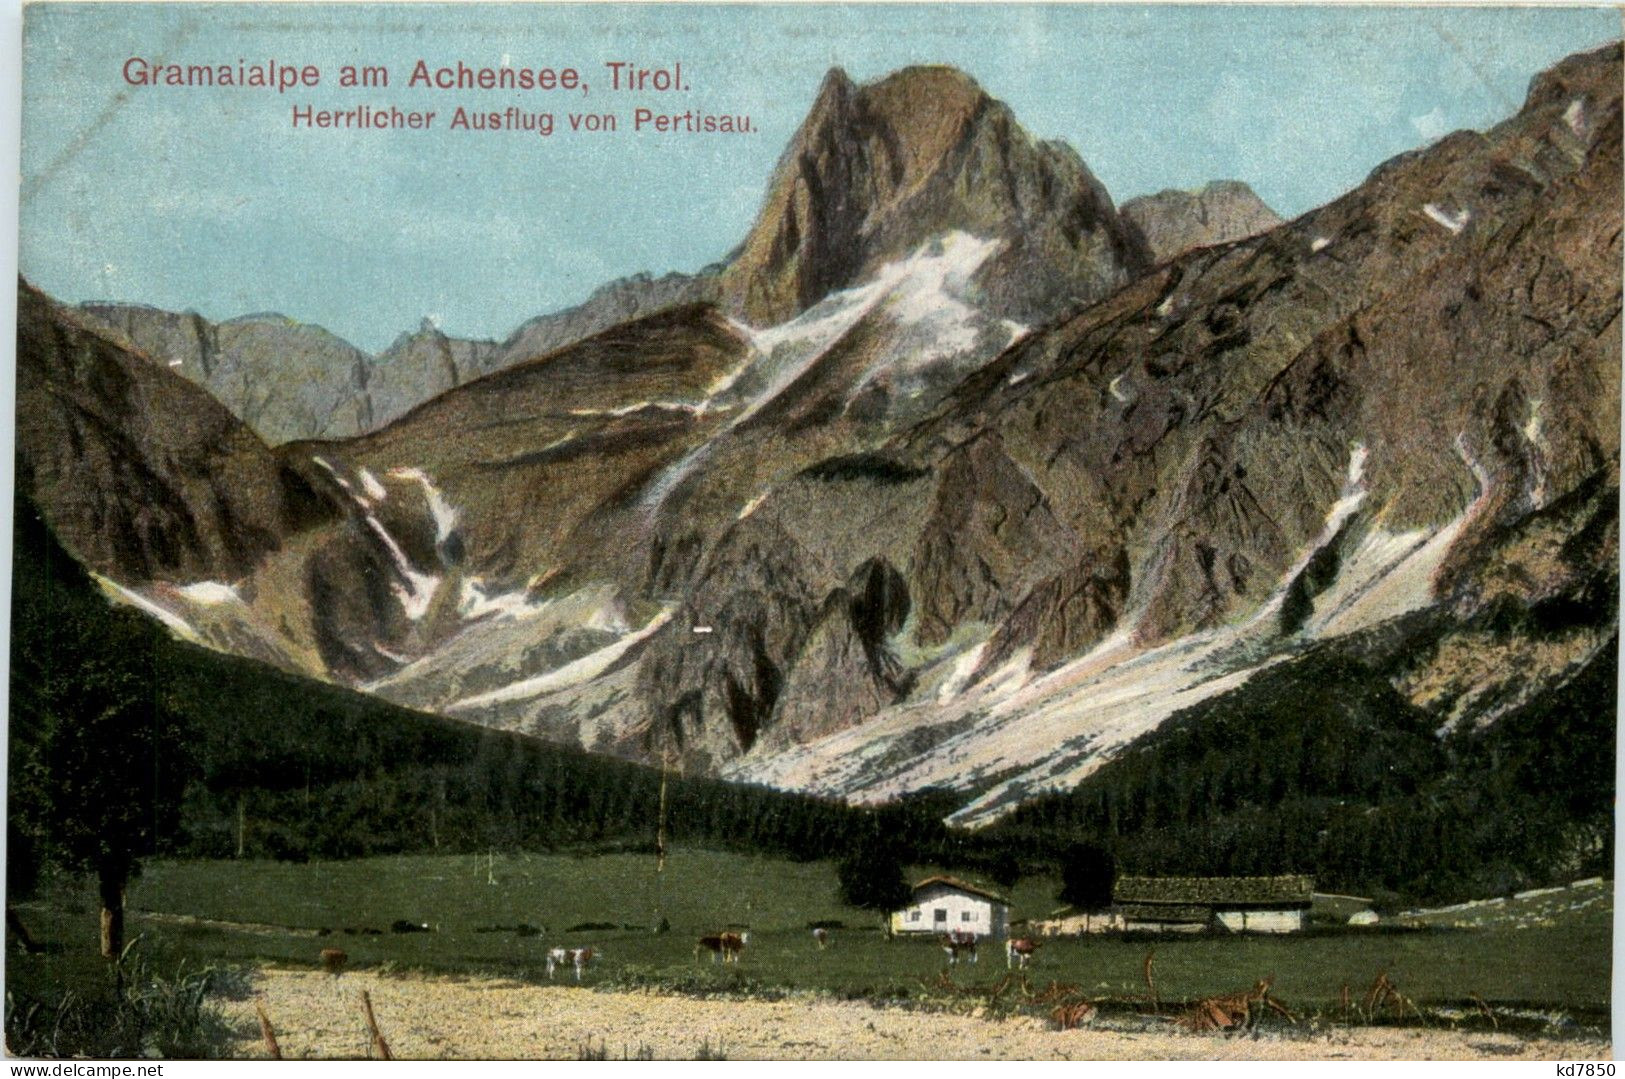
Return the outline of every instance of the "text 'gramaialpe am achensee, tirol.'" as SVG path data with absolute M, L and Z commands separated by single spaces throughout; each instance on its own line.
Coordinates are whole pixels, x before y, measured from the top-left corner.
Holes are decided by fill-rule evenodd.
M 613 133 L 625 130 L 642 134 L 754 134 L 758 129 L 751 115 L 637 106 L 625 114 L 615 111 L 554 112 L 510 104 L 495 108 L 456 102 L 442 109 L 403 108 L 400 104 L 375 101 L 339 107 L 320 107 L 307 101 L 291 105 L 290 122 L 294 129 L 366 131 L 430 131 L 442 126 L 453 132 L 530 133 L 549 137 L 557 131 L 587 134 Z M 505 54 L 497 66 L 473 66 L 461 60 L 437 67 L 420 58 L 411 63 L 404 87 L 411 91 L 495 92 L 591 95 L 594 86 L 606 93 L 684 93 L 692 90 L 680 61 L 651 65 L 622 60 L 602 62 L 602 75 L 590 83 L 580 66 L 517 66 Z M 332 82 L 319 65 L 275 60 L 227 63 L 171 63 L 130 56 L 121 67 L 127 85 L 157 88 L 266 90 L 280 94 L 335 85 L 339 90 L 389 90 L 393 83 L 389 65 L 343 64 Z

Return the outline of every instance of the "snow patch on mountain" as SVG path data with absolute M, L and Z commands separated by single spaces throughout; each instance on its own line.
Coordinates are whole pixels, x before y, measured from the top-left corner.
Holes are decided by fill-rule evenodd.
M 380 656 L 399 665 L 405 665 L 411 662 L 410 658 L 406 656 L 388 649 L 380 642 L 375 641 L 371 643 L 372 650 Z
M 1459 234 L 1465 227 L 1471 218 L 1471 212 L 1467 209 L 1462 209 L 1454 212 L 1448 211 L 1433 203 L 1425 203 L 1422 211 L 1432 220 L 1454 234 Z
M 601 647 L 630 629 L 611 585 L 596 585 L 559 596 L 535 597 L 531 586 L 505 591 L 488 590 L 484 581 L 476 578 L 473 596 L 465 582 L 459 593 L 463 620 L 453 634 L 396 671 L 361 687 L 409 706 L 434 709 L 459 699 L 555 669 Z
M 390 583 L 391 589 L 401 606 L 404 614 L 412 621 L 420 620 L 427 611 L 441 580 L 439 576 L 423 573 L 414 567 L 400 546 L 373 514 L 366 512 L 363 519 L 386 547 L 400 580 Z
M 436 528 L 436 544 L 444 543 L 456 527 L 458 514 L 431 479 L 423 470 L 413 467 L 391 469 L 387 477 L 417 482 L 421 487 Z
M 1563 115 L 1564 122 L 1573 134 L 1584 139 L 1588 133 L 1588 126 L 1584 99 L 1576 98 L 1570 102 Z
M 734 423 L 743 423 L 802 376 L 815 361 L 865 317 L 881 311 L 903 335 L 901 348 L 886 350 L 886 358 L 859 379 L 859 386 L 885 368 L 913 374 L 938 360 L 973 350 L 988 326 L 997 326 L 1005 339 L 994 351 L 1005 347 L 1026 329 L 1008 320 L 991 320 L 964 300 L 972 276 L 1004 241 L 981 239 L 956 229 L 923 245 L 907 258 L 885 264 L 867 283 L 832 294 L 787 323 L 754 331 L 752 339 L 763 355 L 756 367 L 766 384 Z
M 921 692 L 857 726 L 769 756 L 740 758 L 724 771 L 727 777 L 876 804 L 925 787 L 986 790 L 949 818 L 958 825 L 985 825 L 1034 794 L 1070 789 L 1132 742 L 1182 709 L 1231 690 L 1292 653 L 1289 644 L 1279 639 L 1279 610 L 1290 587 L 1319 549 L 1334 541 L 1367 505 L 1367 447 L 1351 445 L 1341 493 L 1327 510 L 1321 530 L 1282 576 L 1277 589 L 1248 617 L 1233 624 L 1147 648 L 1136 638 L 1134 615 L 1125 616 L 1117 631 L 1086 654 L 1036 677 L 1021 652 L 979 683 L 966 684 L 982 655 L 980 646 L 958 653 L 947 676 L 922 677 Z M 1373 525 L 1341 561 L 1338 576 L 1316 599 L 1303 633 L 1314 640 L 1351 633 L 1435 602 L 1433 579 L 1463 527 L 1483 502 L 1483 494 L 1455 520 L 1440 528 L 1393 535 Z
M 345 477 L 339 473 L 335 466 L 324 457 L 316 455 L 311 458 L 316 464 L 328 472 L 339 486 L 346 492 L 354 495 L 353 487 Z
M 1487 505 L 1492 478 L 1470 450 L 1464 431 L 1454 440 L 1458 455 L 1473 475 L 1478 489 L 1476 497 L 1460 514 L 1440 527 L 1395 533 L 1373 524 L 1352 551 L 1344 554 L 1339 575 L 1329 588 L 1314 598 L 1314 610 L 1303 631 L 1313 638 L 1334 638 L 1427 606 L 1436 601 L 1435 578 L 1445 559 L 1464 529 Z
M 877 359 L 854 380 L 847 401 L 883 379 L 893 393 L 907 400 L 923 400 L 928 375 L 947 364 L 950 373 L 963 373 L 1003 351 L 1029 331 L 1012 320 L 990 317 L 968 301 L 973 274 L 1005 243 L 954 230 L 921 245 L 908 257 L 885 264 L 865 283 L 833 293 L 794 318 L 773 326 L 756 328 L 730 319 L 730 325 L 751 347 L 746 362 L 715 381 L 703 402 L 645 402 L 613 411 L 614 416 L 649 407 L 684 409 L 695 413 L 734 412 L 713 439 L 743 426 L 803 377 L 865 319 L 879 320 L 892 334 Z M 707 440 L 661 471 L 645 488 L 639 502 L 645 507 L 657 506 L 709 456 L 713 442 Z
M 1546 461 L 1549 454 L 1549 449 L 1544 430 L 1542 415 L 1543 399 L 1535 398 L 1530 401 L 1530 415 L 1521 430 L 1531 449 L 1530 462 L 1529 498 L 1533 508 L 1539 509 L 1545 505 L 1547 497 L 1547 474 Z
M 381 502 L 386 500 L 388 495 L 387 488 L 367 469 L 363 467 L 358 470 L 358 475 L 368 498 L 375 502 Z
M 556 669 L 483 693 L 452 702 L 445 706 L 447 711 L 469 710 L 496 704 L 523 700 L 566 687 L 583 684 L 603 673 L 630 649 L 656 632 L 669 621 L 676 608 L 671 606 L 664 609 L 639 630 L 626 634 L 613 643 Z
M 644 411 L 663 411 L 682 412 L 695 415 L 708 411 L 709 401 L 687 401 L 645 400 L 611 408 L 573 408 L 568 410 L 569 415 L 579 417 L 605 417 L 618 418 Z
M 537 616 L 547 608 L 547 601 L 534 601 L 526 591 L 488 592 L 482 579 L 464 579 L 461 585 L 458 601 L 458 613 L 464 620 L 475 620 L 491 617 L 517 619 Z
M 229 603 L 240 603 L 241 599 L 233 586 L 216 581 L 202 581 L 182 586 L 178 590 L 180 594 L 188 599 L 207 606 L 216 606 Z
M 135 608 L 156 619 L 181 638 L 196 643 L 201 643 L 202 637 L 192 625 L 176 613 L 107 577 L 92 572 L 91 577 L 110 599 Z
M 1374 527 L 1345 559 L 1341 573 L 1331 587 L 1314 599 L 1313 613 L 1304 626 L 1305 635 L 1316 639 L 1336 637 L 1424 607 L 1434 602 L 1433 579 L 1465 522 L 1466 514 L 1440 529 L 1393 533 Z

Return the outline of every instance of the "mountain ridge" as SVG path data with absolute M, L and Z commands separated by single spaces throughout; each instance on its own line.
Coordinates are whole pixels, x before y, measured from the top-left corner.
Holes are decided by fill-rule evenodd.
M 1255 236 L 1199 244 L 1159 262 L 1111 259 L 1123 230 L 1066 231 L 1112 209 L 1082 173 L 1052 159 L 972 84 L 933 69 L 918 85 L 829 79 L 777 171 L 751 239 L 714 279 L 715 300 L 664 308 L 452 388 L 363 437 L 284 443 L 273 458 L 321 507 L 210 602 L 160 584 L 127 583 L 201 635 L 260 633 L 262 646 L 406 704 L 646 760 L 675 750 L 691 769 L 869 802 L 936 786 L 963 793 L 957 822 L 984 824 L 1037 792 L 1069 788 L 1171 714 L 1239 686 L 1311 644 L 1395 626 L 1414 611 L 1437 611 L 1446 622 L 1393 687 L 1444 727 L 1486 723 L 1579 668 L 1609 639 L 1607 626 L 1530 630 L 1564 596 L 1616 593 L 1617 524 L 1605 502 L 1618 483 L 1619 307 L 1619 46 L 1573 57 L 1533 80 L 1523 109 L 1485 133 L 1461 132 L 1388 161 L 1342 198 Z M 912 143 L 888 137 L 889 124 L 922 108 L 919 86 L 944 82 L 946 104 Z M 998 180 L 1010 150 L 1029 183 L 943 193 L 941 176 Z M 1071 178 L 1040 213 L 1022 200 L 1060 174 Z M 1008 291 L 1026 280 L 1038 318 L 1019 322 Z M 788 317 L 765 327 L 741 321 L 733 303 Z M 1038 222 L 1033 236 L 971 228 L 1007 221 Z M 66 515 L 65 537 L 79 550 L 84 517 Z M 806 229 L 836 215 L 824 240 Z
M 786 147 L 757 220 L 726 260 L 692 273 L 636 274 L 599 285 L 582 303 L 528 319 L 499 341 L 404 330 L 384 349 L 371 355 L 321 327 L 271 311 L 218 321 L 141 304 L 89 301 L 78 305 L 141 350 L 204 386 L 272 445 L 299 440 L 350 437 L 375 431 L 426 399 L 486 374 L 572 344 L 627 320 L 689 303 L 714 303 L 752 324 L 782 322 L 950 229 L 1005 237 L 1008 247 L 981 269 L 977 289 L 989 311 L 1021 321 L 1044 318 L 1062 306 L 1092 300 L 1151 264 L 1149 251 L 1112 207 L 1110 197 L 1069 145 L 1026 137 L 1007 107 L 986 95 L 969 75 L 941 65 L 903 69 L 863 87 L 835 67 L 827 74 L 801 129 Z M 805 185 L 818 153 L 835 175 L 816 178 L 819 190 L 875 189 L 856 201 L 810 202 Z M 802 235 L 821 236 L 825 253 L 794 253 Z M 751 299 L 764 288 L 794 293 L 794 301 Z M 829 232 L 833 220 L 847 221 L 839 238 Z M 1213 242 L 1240 237 L 1209 229 Z M 765 284 L 777 276 L 801 284 Z

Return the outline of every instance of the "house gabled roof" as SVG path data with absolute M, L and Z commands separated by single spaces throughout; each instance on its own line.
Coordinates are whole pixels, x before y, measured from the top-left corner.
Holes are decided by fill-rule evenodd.
M 1263 877 L 1119 877 L 1114 886 L 1113 897 L 1117 905 L 1169 904 L 1174 905 L 1204 904 L 1209 906 L 1309 905 L 1313 889 L 1312 879 L 1301 874 Z
M 1008 906 L 1009 900 L 998 894 L 948 875 L 935 875 L 917 882 L 912 889 L 916 893 L 932 885 L 941 885 L 984 898 L 994 902 Z

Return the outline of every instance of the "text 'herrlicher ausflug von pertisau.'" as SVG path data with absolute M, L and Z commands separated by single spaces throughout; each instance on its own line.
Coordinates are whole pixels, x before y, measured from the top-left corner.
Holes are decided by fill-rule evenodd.
M 681 61 L 646 64 L 623 60 L 580 66 L 529 66 L 504 54 L 494 66 L 474 66 L 462 60 L 436 65 L 422 59 L 395 65 L 345 64 L 330 72 L 318 64 L 289 62 L 275 59 L 208 63 L 162 61 L 133 55 L 124 61 L 120 74 L 127 85 L 158 91 L 256 91 L 303 97 L 289 104 L 290 126 L 297 131 L 422 132 L 442 129 L 460 133 L 555 135 L 559 134 L 716 135 L 754 134 L 759 130 L 751 114 L 689 106 L 681 98 L 694 92 Z M 557 106 L 595 97 L 618 97 L 608 108 Z M 353 104 L 314 99 L 313 93 L 332 98 L 334 93 L 368 95 Z M 392 100 L 384 94 L 404 90 L 410 96 Z M 462 95 L 440 103 L 439 94 Z

